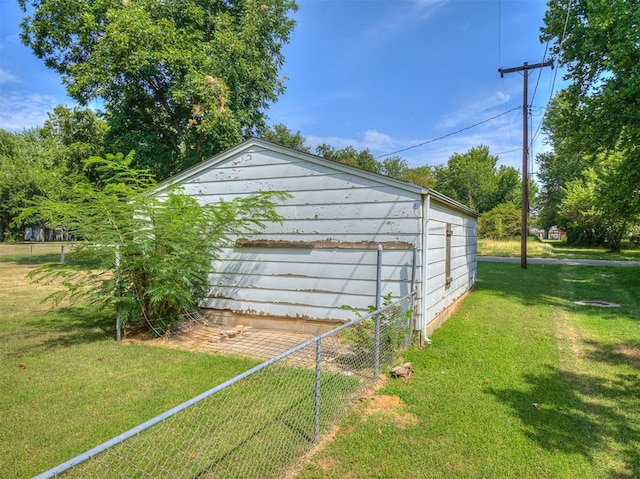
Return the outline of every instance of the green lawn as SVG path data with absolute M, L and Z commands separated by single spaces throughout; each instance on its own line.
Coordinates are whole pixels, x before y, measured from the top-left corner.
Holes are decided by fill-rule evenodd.
M 586 267 L 531 265 L 525 271 L 512 264 L 479 263 L 478 289 L 466 299 L 455 316 L 432 336 L 433 345 L 408 351 L 403 359 L 413 362 L 416 373 L 409 381 L 389 380 L 376 397 L 396 399 L 400 406 L 366 413 L 376 400 L 360 401 L 328 444 L 294 474 L 301 478 L 587 478 L 632 479 L 640 476 L 640 268 Z M 255 365 L 247 361 L 134 343 L 120 344 L 113 340 L 113 317 L 84 306 L 67 305 L 53 310 L 39 302 L 52 288 L 28 283 L 23 276 L 40 260 L 7 247 L 0 252 L 0 468 L 3 477 L 28 477 L 54 466 Z M 608 300 L 622 304 L 616 309 L 576 306 L 573 301 L 588 299 Z M 307 383 L 307 371 L 284 371 Z M 266 437 L 258 446 L 278 445 L 280 439 Z M 236 417 L 241 410 L 226 405 L 220 409 Z M 247 428 L 255 428 L 254 415 L 246 412 Z M 283 417 L 278 408 L 269 408 L 279 422 Z M 265 455 L 277 453 L 278 447 L 266 447 Z M 283 423 L 290 424 L 299 418 L 295 415 Z M 298 404 L 307 411 L 306 398 Z M 256 418 L 268 422 L 268 414 Z
M 640 477 L 640 268 L 620 268 L 531 265 L 526 271 L 510 264 L 479 263 L 478 289 L 464 301 L 456 315 L 432 336 L 433 344 L 423 349 L 411 349 L 404 358 L 412 362 L 416 371 L 410 381 L 390 380 L 378 395 L 398 397 L 402 403 L 399 409 L 363 416 L 364 403 L 343 422 L 335 438 L 302 469 L 299 478 L 568 478 L 605 478 L 628 479 Z M 619 302 L 622 307 L 607 309 L 574 305 L 574 300 L 597 299 Z
M 609 249 L 601 247 L 586 247 L 572 246 L 563 241 L 540 241 L 531 237 L 527 243 L 527 256 L 534 258 L 581 259 L 606 260 L 640 260 L 640 249 L 636 248 L 632 249 L 624 249 L 619 253 L 613 253 Z M 520 240 L 503 240 L 499 241 L 487 239 L 478 239 L 478 255 L 487 256 L 516 257 L 520 257 Z
M 248 369 L 256 362 L 131 343 L 125 344 L 114 342 L 114 319 L 111 314 L 96 311 L 85 305 L 55 307 L 39 302 L 53 290 L 48 286 L 30 284 L 24 276 L 38 261 L 54 259 L 55 251 L 37 250 L 43 254 L 29 258 L 29 252 L 18 246 L 1 246 L 0 251 L 0 468 L 2 478 L 30 477 L 69 459 Z

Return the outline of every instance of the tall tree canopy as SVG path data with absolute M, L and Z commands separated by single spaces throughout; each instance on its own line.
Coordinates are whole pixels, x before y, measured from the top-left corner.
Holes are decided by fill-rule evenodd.
M 63 155 L 63 149 L 57 138 L 44 134 L 42 129 L 33 129 L 15 133 L 10 132 L 0 129 L 0 239 L 4 240 L 17 239 L 21 238 L 23 232 L 14 223 L 15 218 L 19 216 L 23 210 L 31 204 L 36 196 L 49 196 L 53 198 L 62 198 L 66 193 L 60 182 L 62 178 L 67 177 L 68 170 L 59 162 Z M 29 226 L 34 226 L 40 224 L 40 218 L 34 216 L 26 219 L 25 223 Z
M 620 140 L 629 144 L 638 145 L 640 138 L 640 68 L 640 9 L 637 0 L 550 0 L 544 19 L 545 25 L 542 29 L 541 41 L 551 41 L 551 51 L 560 65 L 567 68 L 566 78 L 572 81 L 566 93 L 581 110 L 576 118 L 581 124 L 580 132 L 596 140 L 604 149 L 611 148 Z
M 607 242 L 612 249 L 618 249 L 628 230 L 640 217 L 640 65 L 640 10 L 637 0 L 550 0 L 540 40 L 551 42 L 551 51 L 560 65 L 566 67 L 566 79 L 570 80 L 569 86 L 558 93 L 551 103 L 545 116 L 544 126 L 554 150 L 552 154 L 539 156 L 543 201 L 542 217 L 548 227 L 553 220 L 569 229 L 569 240 L 576 242 Z M 581 208 L 584 214 L 577 214 Z
M 442 193 L 480 212 L 484 212 L 492 209 L 500 203 L 509 202 L 517 203 L 520 197 L 520 182 L 518 172 L 515 168 L 502 165 L 497 167 L 498 157 L 490 154 L 488 146 L 482 145 L 472 148 L 467 152 L 462 154 L 456 153 L 450 157 L 446 166 L 440 166 L 435 169 L 436 183 L 435 188 Z
M 24 11 L 29 14 L 22 23 L 22 39 L 46 65 L 60 73 L 69 95 L 83 105 L 93 100 L 103 102 L 114 151 L 136 150 L 137 166 L 149 167 L 161 179 L 235 144 L 243 138 L 256 133 L 265 127 L 265 110 L 284 90 L 283 78 L 278 75 L 284 60 L 282 49 L 296 23 L 287 15 L 298 8 L 294 0 L 231 0 L 212 2 L 208 0 L 101 0 L 90 2 L 83 0 L 19 0 Z
M 105 141 L 109 126 L 95 114 L 91 109 L 75 107 L 71 109 L 61 106 L 56 106 L 52 112 L 48 113 L 48 118 L 40 132 L 42 136 L 59 145 L 49 153 L 55 163 L 67 169 L 71 173 L 87 173 L 91 178 L 91 174 L 83 166 L 85 160 L 90 157 L 102 155 L 105 150 Z

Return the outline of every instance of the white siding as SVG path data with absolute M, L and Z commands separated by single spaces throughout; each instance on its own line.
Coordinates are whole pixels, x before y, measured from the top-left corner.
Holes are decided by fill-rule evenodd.
M 353 313 L 340 307 L 346 305 L 364 309 L 375 302 L 375 287 L 377 250 L 344 249 L 234 248 L 228 251 L 223 261 L 213 263 L 214 273 L 210 274 L 211 289 L 205 306 L 212 308 L 289 317 L 316 319 L 353 319 Z M 391 292 L 396 298 L 409 293 L 412 264 L 412 252 L 405 250 L 389 250 L 382 253 L 382 271 L 383 293 Z
M 461 214 L 432 198 L 430 205 L 428 228 L 428 243 L 426 277 L 427 285 L 425 325 L 432 321 L 439 314 L 459 297 L 475 285 L 477 268 L 476 258 L 477 254 L 476 223 L 475 218 Z M 447 287 L 445 270 L 446 252 L 446 223 L 451 223 L 452 232 L 451 243 L 451 282 Z
M 298 318 L 344 320 L 353 318 L 353 313 L 340 307 L 346 304 L 363 310 L 375 303 L 377 243 L 384 245 L 382 267 L 383 294 L 392 293 L 396 299 L 409 293 L 414 249 L 427 245 L 427 255 L 418 250 L 418 267 L 417 274 L 418 292 L 426 278 L 425 322 L 419 317 L 416 324 L 427 324 L 476 282 L 476 218 L 438 195 L 430 201 L 427 242 L 422 239 L 424 196 L 431 193 L 417 186 L 372 174 L 257 140 L 250 141 L 180 174 L 166 183 L 179 185 L 202 203 L 228 200 L 262 191 L 284 191 L 292 196 L 275 208 L 283 219 L 282 223 L 269 223 L 261 234 L 237 239 L 236 247 L 225 248 L 220 259 L 212 264 L 210 291 L 204 303 L 204 307 L 264 315 Z M 452 223 L 451 285 L 445 285 L 445 267 L 446 223 Z
M 376 243 L 383 243 L 383 293 L 392 292 L 395 298 L 409 293 L 413 255 L 411 247 L 420 244 L 421 204 L 420 195 L 333 168 L 331 164 L 316 164 L 275 152 L 254 151 L 220 163 L 182 183 L 184 190 L 203 202 L 217 201 L 260 191 L 286 191 L 293 197 L 276 207 L 283 220 L 281 224 L 271 224 L 259 235 L 243 239 L 252 246 L 225 249 L 224 257 L 213 265 L 210 277 L 212 286 L 205 307 L 258 314 L 316 319 L 351 319 L 354 313 L 340 308 L 347 305 L 362 309 L 375 302 Z M 279 242 L 287 242 L 291 247 L 281 248 Z

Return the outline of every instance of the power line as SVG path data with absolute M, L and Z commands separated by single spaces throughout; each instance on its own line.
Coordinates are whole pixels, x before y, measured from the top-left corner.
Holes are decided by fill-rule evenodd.
M 563 44 L 565 40 L 571 10 L 573 1 L 569 0 L 567 11 L 567 15 L 566 16 L 561 39 L 559 45 L 559 49 L 562 49 Z M 559 72 L 559 66 L 554 73 L 553 79 L 550 91 L 549 102 L 550 102 L 553 96 L 558 70 Z
M 532 95 L 530 103 L 533 104 L 537 91 L 542 73 L 542 69 L 540 69 L 538 73 L 538 75 L 534 89 L 533 95 Z M 543 58 L 541 63 L 543 63 L 546 61 L 547 51 L 548 53 L 549 39 L 546 44 L 544 54 L 543 53 Z
M 520 109 L 521 107 L 518 106 L 499 114 L 469 126 L 460 129 L 436 138 L 422 142 L 418 144 L 383 155 L 381 155 L 375 158 L 376 160 L 400 153 L 438 141 L 444 139 L 462 132 L 476 127 L 483 124 Z

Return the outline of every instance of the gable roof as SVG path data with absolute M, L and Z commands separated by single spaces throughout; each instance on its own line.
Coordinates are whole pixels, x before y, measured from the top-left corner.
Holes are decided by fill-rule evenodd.
M 462 204 L 428 188 L 380 174 L 334 161 L 312 154 L 269 142 L 265 140 L 256 138 L 251 138 L 234 147 L 224 151 L 185 170 L 167 179 L 159 184 L 155 190 L 159 192 L 171 186 L 178 185 L 187 181 L 214 167 L 223 163 L 230 159 L 246 153 L 271 151 L 306 162 L 352 175 L 376 183 L 419 195 L 429 195 L 454 208 L 474 217 L 479 217 L 478 213 Z

